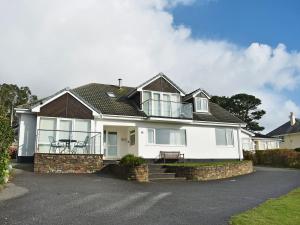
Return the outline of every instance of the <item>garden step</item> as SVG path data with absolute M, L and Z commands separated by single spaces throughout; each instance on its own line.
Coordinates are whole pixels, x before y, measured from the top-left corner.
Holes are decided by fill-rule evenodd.
M 175 173 L 149 173 L 149 179 L 158 178 L 175 178 Z
M 153 178 L 149 179 L 150 182 L 161 181 L 184 181 L 187 179 L 184 177 L 176 177 L 172 178 Z
M 149 168 L 148 166 L 149 172 L 150 173 L 162 173 L 166 172 L 167 169 L 165 168 Z

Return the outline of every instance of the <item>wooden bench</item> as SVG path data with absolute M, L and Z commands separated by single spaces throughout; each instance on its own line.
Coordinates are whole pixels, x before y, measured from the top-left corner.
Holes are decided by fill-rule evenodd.
M 167 160 L 178 160 L 176 161 L 184 160 L 184 154 L 183 154 L 178 151 L 160 151 L 160 159 L 163 159 L 164 164 L 166 161 Z

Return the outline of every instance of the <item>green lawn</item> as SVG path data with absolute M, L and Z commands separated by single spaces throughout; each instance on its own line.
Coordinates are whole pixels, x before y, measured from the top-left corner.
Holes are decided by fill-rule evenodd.
M 215 162 L 199 162 L 191 163 L 193 162 L 189 163 L 190 162 L 182 163 L 169 163 L 163 164 L 161 165 L 171 166 L 175 166 L 182 167 L 180 166 L 189 167 L 196 167 L 213 166 L 221 166 L 229 164 L 237 164 L 242 162 L 237 160 L 233 160 L 231 161 Z
M 253 209 L 247 211 L 238 215 L 232 217 L 230 223 L 232 225 L 300 225 L 300 188 L 298 188 L 283 196 L 276 199 L 271 199 L 265 202 L 259 206 Z

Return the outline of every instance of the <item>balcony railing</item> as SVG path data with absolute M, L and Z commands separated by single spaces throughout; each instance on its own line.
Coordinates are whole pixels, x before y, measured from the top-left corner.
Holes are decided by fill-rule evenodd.
M 193 110 L 192 105 L 191 103 L 185 103 L 168 101 L 156 100 L 151 99 L 144 101 L 142 104 L 143 111 L 145 112 L 147 116 L 161 117 L 176 118 L 180 118 L 191 119 L 192 117 Z
M 38 129 L 36 141 L 36 152 L 39 153 L 65 154 L 102 154 L 101 149 L 101 132 L 92 132 L 74 131 L 56 130 Z

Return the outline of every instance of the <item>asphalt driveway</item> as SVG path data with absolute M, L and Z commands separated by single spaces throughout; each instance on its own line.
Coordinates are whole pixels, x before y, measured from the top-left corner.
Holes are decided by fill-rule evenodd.
M 0 224 L 20 224 L 24 225 L 37 224 L 49 225 L 58 224 L 120 224 L 124 225 L 145 224 L 160 224 L 164 225 L 187 224 L 216 225 L 227 224 L 230 216 L 253 207 L 270 198 L 279 196 L 288 192 L 292 189 L 300 186 L 300 170 L 295 170 L 272 168 L 260 168 L 253 174 L 218 181 L 202 182 L 161 182 L 144 184 L 120 180 L 101 175 L 53 175 L 37 174 L 27 171 L 23 171 L 18 174 L 9 188 L 0 193 Z

